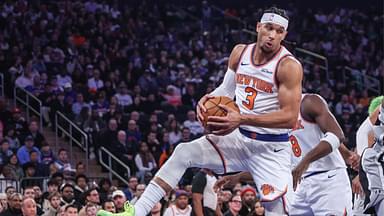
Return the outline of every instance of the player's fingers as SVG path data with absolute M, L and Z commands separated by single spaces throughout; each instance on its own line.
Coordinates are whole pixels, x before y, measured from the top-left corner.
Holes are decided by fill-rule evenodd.
M 219 104 L 218 106 L 223 109 L 227 112 L 231 111 L 232 109 L 226 105 L 222 104 Z
M 222 130 L 218 130 L 212 131 L 212 134 L 217 135 L 224 135 L 229 134 L 230 130 L 226 129 L 220 129 Z
M 198 108 L 199 110 L 200 108 L 199 112 L 201 113 L 201 111 L 206 112 L 207 110 L 204 105 L 203 102 L 200 102 L 197 104 Z
M 208 118 L 208 122 L 226 122 L 227 120 L 227 118 L 226 117 L 216 116 L 209 116 Z

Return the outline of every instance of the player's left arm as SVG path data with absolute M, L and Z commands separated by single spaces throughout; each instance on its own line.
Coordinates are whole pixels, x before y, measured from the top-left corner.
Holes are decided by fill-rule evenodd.
M 208 125 L 217 129 L 211 133 L 218 135 L 222 135 L 227 134 L 232 131 L 240 125 L 250 125 L 258 127 L 273 128 L 293 128 L 297 120 L 300 104 L 302 87 L 301 86 L 303 70 L 301 64 L 295 59 L 289 56 L 283 59 L 280 63 L 276 72 L 276 78 L 279 84 L 278 94 L 278 98 L 280 109 L 276 111 L 259 115 L 247 114 L 241 114 L 224 105 L 218 105 L 227 111 L 227 115 L 225 117 L 213 116 L 208 117 Z

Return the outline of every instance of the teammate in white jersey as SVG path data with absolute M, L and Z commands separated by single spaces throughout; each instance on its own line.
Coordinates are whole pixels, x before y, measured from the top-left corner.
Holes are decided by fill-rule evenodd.
M 192 167 L 208 168 L 216 173 L 222 173 L 240 171 L 251 171 L 259 189 L 267 185 L 275 189 L 261 198 L 265 203 L 266 215 L 279 215 L 288 214 L 292 194 L 291 155 L 288 132 L 295 124 L 298 116 L 301 94 L 302 66 L 281 44 L 287 34 L 288 18 L 285 11 L 276 8 L 266 10 L 257 26 L 258 35 L 256 44 L 244 45 L 238 45 L 233 49 L 229 58 L 229 65 L 222 84 L 211 93 L 202 97 L 197 106 L 198 119 L 202 121 L 202 112 L 207 112 L 203 105 L 212 96 L 226 96 L 235 99 L 241 110 L 241 114 L 222 105 L 227 111 L 227 117 L 209 117 L 208 126 L 215 129 L 211 134 L 199 138 L 188 143 L 182 143 L 178 145 L 169 160 L 162 166 L 141 197 L 135 204 L 136 215 L 141 216 L 147 215 L 154 205 L 169 191 L 175 188 L 187 168 Z
M 352 201 L 351 187 L 349 181 L 344 160 L 355 168 L 358 166 L 358 156 L 347 149 L 341 142 L 345 137 L 338 123 L 328 108 L 326 103 L 321 96 L 312 94 L 303 95 L 300 110 L 300 114 L 296 125 L 291 133 L 290 139 L 293 153 L 292 158 L 300 161 L 292 171 L 295 191 L 293 201 L 289 215 L 342 215 L 351 213 Z M 244 172 L 234 176 L 227 176 L 217 182 L 216 188 L 228 183 L 232 183 L 240 180 L 249 180 L 250 175 Z M 260 194 L 266 193 L 261 189 Z

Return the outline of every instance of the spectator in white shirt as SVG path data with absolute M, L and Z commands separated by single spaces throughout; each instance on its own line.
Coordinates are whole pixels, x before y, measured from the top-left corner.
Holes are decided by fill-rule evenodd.
M 176 192 L 176 199 L 175 203 L 169 206 L 165 211 L 163 215 L 164 216 L 190 216 L 192 212 L 192 208 L 188 203 L 189 194 L 185 191 L 183 190 L 179 190 L 177 191 Z
M 90 111 L 91 110 L 91 106 L 88 103 L 84 102 L 84 99 L 83 94 L 79 93 L 76 96 L 76 101 L 72 106 L 72 112 L 77 116 L 79 115 L 83 107 L 88 107 Z
M 93 72 L 93 77 L 89 79 L 88 80 L 88 86 L 89 90 L 97 90 L 103 87 L 104 85 L 103 81 L 100 78 L 100 71 L 97 69 L 96 68 Z
M 72 84 L 72 79 L 65 70 L 62 70 L 60 74 L 57 75 L 57 81 L 59 86 L 63 88 L 64 88 L 64 87 L 67 83 Z
M 126 86 L 126 85 L 122 84 L 124 85 L 120 85 L 119 92 L 114 96 L 117 98 L 119 106 L 125 107 L 131 105 L 133 102 L 131 95 L 128 94 L 128 90 Z
M 204 133 L 204 129 L 200 123 L 196 120 L 196 115 L 195 111 L 191 110 L 189 112 L 188 110 L 187 116 L 188 120 L 184 121 L 183 126 L 189 128 L 193 136 L 195 136 L 195 137 Z
M 150 172 L 157 168 L 157 165 L 153 155 L 152 154 L 149 150 L 147 143 L 143 142 L 141 142 L 139 146 L 139 152 L 136 156 L 135 159 L 135 163 L 138 169 L 137 176 L 140 180 L 142 182 L 144 182 L 144 177 L 146 172 Z

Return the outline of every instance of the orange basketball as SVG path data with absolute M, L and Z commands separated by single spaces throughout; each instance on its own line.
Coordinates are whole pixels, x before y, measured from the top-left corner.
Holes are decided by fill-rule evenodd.
M 207 125 L 208 117 L 211 116 L 226 116 L 227 114 L 227 112 L 222 108 L 218 106 L 220 104 L 225 105 L 229 107 L 238 112 L 240 112 L 240 111 L 236 103 L 231 98 L 224 96 L 218 96 L 207 100 L 204 104 L 204 105 L 207 110 L 205 113 L 203 111 L 204 119 L 203 123 L 204 127 Z

